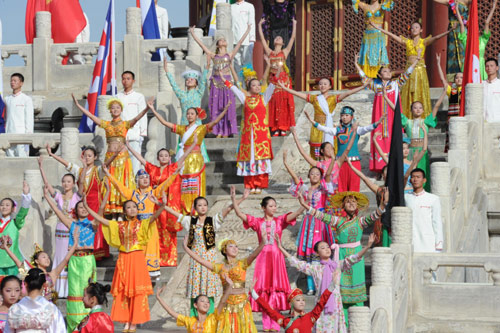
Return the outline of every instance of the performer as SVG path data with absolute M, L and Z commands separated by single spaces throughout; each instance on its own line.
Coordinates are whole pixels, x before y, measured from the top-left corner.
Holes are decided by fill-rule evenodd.
M 233 283 L 227 303 L 220 315 L 221 316 L 218 323 L 217 332 L 222 333 L 242 332 L 243 333 L 257 333 L 253 318 L 251 305 L 248 300 L 247 292 L 245 291 L 246 271 L 265 246 L 266 231 L 263 229 L 259 245 L 246 259 L 236 260 L 239 250 L 235 241 L 226 239 L 220 242 L 218 246 L 221 253 L 224 257 L 224 263 L 213 263 L 204 259 L 194 252 L 188 247 L 189 235 L 186 235 L 183 244 L 184 249 L 186 253 L 199 263 L 211 271 L 219 275 L 224 288 L 228 287 L 224 277 L 228 276 Z
M 147 113 L 149 107 L 154 101 L 154 97 L 149 100 L 145 109 L 134 118 L 128 121 L 122 121 L 121 116 L 123 105 L 119 99 L 113 98 L 107 102 L 107 107 L 111 114 L 112 120 L 108 121 L 102 120 L 91 113 L 79 104 L 74 95 L 72 95 L 74 103 L 85 115 L 97 125 L 104 129 L 106 133 L 107 147 L 106 160 L 116 155 L 110 165 L 109 171 L 120 183 L 129 188 L 133 188 L 133 174 L 132 165 L 128 151 L 123 149 L 125 144 L 127 132 L 132 127 Z M 122 207 L 125 200 L 117 191 L 116 189 L 112 188 L 108 202 L 105 209 L 105 215 L 122 213 Z
M 416 22 L 411 25 L 410 33 L 412 38 L 408 38 L 401 36 L 397 36 L 390 32 L 382 28 L 376 27 L 378 29 L 406 47 L 407 67 L 414 66 L 413 74 L 410 77 L 408 83 L 402 87 L 401 98 L 401 102 L 402 112 L 407 118 L 411 118 L 411 104 L 416 101 L 420 101 L 423 105 L 425 111 L 424 118 L 429 115 L 431 108 L 429 84 L 424 57 L 426 48 L 437 40 L 447 35 L 452 29 L 449 30 L 435 36 L 430 35 L 425 38 L 421 38 L 422 28 L 421 23 Z M 413 66 L 415 61 L 417 61 L 417 65 Z
M 208 73 L 210 68 L 211 58 L 207 56 L 207 65 L 202 74 L 200 72 L 193 70 L 187 70 L 181 74 L 185 81 L 186 90 L 182 90 L 177 84 L 175 78 L 168 70 L 167 61 L 166 56 L 164 59 L 164 68 L 168 79 L 176 96 L 179 100 L 182 114 L 181 117 L 181 125 L 188 125 L 187 117 L 187 110 L 190 108 L 200 108 L 202 99 L 204 95 L 206 87 Z M 204 142 L 201 145 L 201 152 L 206 164 L 210 161 Z M 202 122 L 201 119 L 197 119 L 196 124 L 201 126 Z
M 209 108 L 211 121 L 215 124 L 212 132 L 219 138 L 238 134 L 236 115 L 236 105 L 234 95 L 227 90 L 224 85 L 224 80 L 231 80 L 230 65 L 245 40 L 251 29 L 251 25 L 249 23 L 246 31 L 235 46 L 230 54 L 227 50 L 227 42 L 223 36 L 219 37 L 216 41 L 216 49 L 215 53 L 208 49 L 198 37 L 194 33 L 194 27 L 190 28 L 190 33 L 194 39 L 204 51 L 212 60 L 214 64 L 214 69 L 210 81 L 210 87 Z M 229 107 L 227 115 L 223 117 L 221 122 L 215 121 L 223 111 Z
M 54 201 L 50 199 L 48 188 L 45 186 L 44 197 L 49 205 L 59 219 L 59 221 L 69 229 L 69 240 L 68 244 L 70 247 L 77 246 L 69 261 L 68 268 L 68 289 L 66 319 L 68 330 L 71 333 L 88 313 L 82 302 L 85 288 L 90 282 L 95 282 L 96 278 L 96 262 L 93 254 L 93 250 L 95 231 L 93 223 L 87 218 L 88 212 L 80 200 L 75 206 L 75 218 L 66 216 L 63 211 L 59 209 Z M 75 241 L 73 234 L 78 229 L 79 237 L 78 241 Z M 103 210 L 105 204 L 103 200 Z
M 347 333 L 347 327 L 342 308 L 342 298 L 340 292 L 340 281 L 342 272 L 351 270 L 353 265 L 357 263 L 362 259 L 364 255 L 373 244 L 375 240 L 375 236 L 373 233 L 369 235 L 368 244 L 360 252 L 347 256 L 343 260 L 339 260 L 339 247 L 337 243 L 331 247 L 336 251 L 332 260 L 332 251 L 329 244 L 324 241 L 319 241 L 315 243 L 314 248 L 315 253 L 319 256 L 320 262 L 316 261 L 312 263 L 300 260 L 296 257 L 289 254 L 283 247 L 280 240 L 276 239 L 280 250 L 289 261 L 292 267 L 296 268 L 301 272 L 314 279 L 314 283 L 317 290 L 321 290 L 321 294 L 317 294 L 316 302 L 319 302 L 322 294 L 332 280 L 335 280 L 335 287 L 320 317 L 317 321 L 315 327 L 315 332 L 326 332 L 330 333 L 339 332 Z
M 38 162 L 40 171 L 44 185 L 52 197 L 57 203 L 57 207 L 64 212 L 64 216 L 70 216 L 74 210 L 76 205 L 81 199 L 79 193 L 74 192 L 75 181 L 75 177 L 72 173 L 65 174 L 62 178 L 61 182 L 63 193 L 56 191 L 49 183 L 46 177 L 43 167 L 43 157 L 39 155 Z M 69 233 L 69 227 L 64 224 L 59 218 L 55 232 L 55 251 L 54 260 L 52 264 L 53 269 L 59 265 L 66 255 L 68 251 Z M 55 287 L 59 297 L 66 298 L 68 294 L 67 269 L 65 269 L 61 272 L 61 276 L 56 283 Z
M 90 283 L 84 292 L 83 303 L 86 309 L 90 309 L 90 313 L 81 321 L 75 331 L 79 333 L 114 333 L 114 325 L 109 315 L 103 311 L 103 305 L 107 306 L 108 302 L 106 295 L 112 288 L 108 285 L 104 285 L 96 282 L 94 283 Z
M 263 33 L 262 26 L 265 21 L 263 17 L 259 23 L 259 34 L 265 53 L 269 58 L 270 64 L 270 75 L 268 81 L 278 87 L 275 91 L 269 102 L 269 117 L 268 115 L 270 131 L 273 136 L 285 136 L 290 127 L 295 125 L 295 108 L 293 96 L 288 92 L 281 88 L 282 85 L 288 88 L 292 88 L 292 81 L 286 61 L 292 49 L 295 40 L 297 20 L 293 19 L 293 28 L 291 37 L 285 49 L 281 49 L 284 45 L 284 40 L 282 36 L 276 36 L 273 43 L 275 48 L 273 50 L 268 46 Z
M 290 290 L 285 261 L 283 256 L 276 245 L 275 238 L 280 238 L 284 229 L 289 225 L 295 225 L 297 216 L 303 213 L 303 208 L 301 207 L 296 211 L 287 213 L 278 217 L 273 217 L 277 207 L 275 199 L 271 197 L 264 197 L 260 204 L 265 217 L 259 218 L 243 213 L 236 201 L 236 196 L 234 186 L 231 191 L 231 197 L 236 214 L 243 222 L 244 229 L 251 229 L 255 231 L 259 238 L 259 242 L 263 241 L 265 244 L 264 248 L 257 258 L 256 262 L 255 271 L 260 273 L 254 287 L 273 308 L 279 311 L 289 310 L 286 298 Z M 263 329 L 266 331 L 280 331 L 279 325 L 270 318 L 255 301 L 250 300 L 253 312 L 263 312 L 262 317 Z
M 169 202 L 165 203 L 179 212 L 181 208 L 181 180 L 177 173 L 180 165 L 183 165 L 185 159 L 194 148 L 195 145 L 190 146 L 178 161 L 172 163 L 170 151 L 165 148 L 160 149 L 157 153 L 157 158 L 160 163 L 159 167 L 148 162 L 137 152 L 129 146 L 127 141 L 127 147 L 130 153 L 134 155 L 145 168 L 146 172 L 149 176 L 151 188 L 156 189 L 171 176 L 176 174 L 171 184 L 168 188 L 163 187 Z M 159 265 L 162 267 L 177 266 L 177 234 L 182 228 L 174 216 L 163 211 L 158 221 L 156 221 L 158 231 L 159 241 L 160 260 Z
M 194 202 L 194 206 L 195 214 L 184 216 L 166 205 L 165 210 L 174 216 L 189 233 L 189 238 L 188 247 L 205 260 L 215 262 L 216 256 L 215 239 L 217 230 L 221 227 L 225 217 L 228 215 L 233 208 L 233 204 L 226 207 L 219 213 L 213 217 L 207 216 L 208 209 L 208 200 L 203 197 L 197 197 Z M 190 261 L 187 282 L 187 296 L 191 301 L 191 309 L 190 313 L 192 317 L 197 315 L 197 311 L 195 306 L 197 297 L 204 295 L 208 297 L 210 305 L 208 315 L 214 312 L 214 298 L 221 293 L 220 286 L 217 275 L 195 261 L 191 257 Z M 238 203 L 242 202 L 249 196 L 249 191 L 245 191 Z
M 27 182 L 23 180 L 23 189 L 21 206 L 15 218 L 13 220 L 12 215 L 15 211 L 17 207 L 17 203 L 11 198 L 5 198 L 0 201 L 0 212 L 1 216 L 0 225 L 0 237 L 7 235 L 10 237 L 12 250 L 18 260 L 22 262 L 23 258 L 19 248 L 19 231 L 24 226 L 26 217 L 28 213 L 31 202 L 30 188 Z M 0 276 L 15 275 L 19 273 L 18 268 L 15 264 L 15 262 L 4 253 L 0 251 Z
M 308 214 L 314 215 L 317 219 L 321 220 L 331 227 L 336 229 L 335 239 L 340 248 L 340 261 L 362 250 L 360 242 L 363 234 L 363 229 L 372 225 L 385 212 L 385 208 L 389 198 L 389 194 L 388 190 L 384 189 L 381 194 L 383 199 L 377 209 L 371 215 L 362 217 L 358 216 L 359 211 L 368 207 L 369 203 L 368 199 L 364 194 L 356 192 L 341 192 L 334 195 L 332 199 L 333 205 L 338 208 L 342 208 L 345 216 L 340 217 L 326 214 L 313 208 L 305 202 L 302 196 L 298 197 L 300 204 L 308 210 Z M 340 283 L 343 306 L 344 306 L 344 315 L 347 323 L 347 309 L 351 306 L 362 306 L 367 299 L 366 293 L 364 261 L 362 258 L 359 263 L 353 265 L 351 270 L 343 272 Z
M 390 68 L 386 66 L 382 66 L 378 71 L 376 80 L 370 80 L 355 60 L 355 65 L 361 78 L 363 83 L 367 85 L 369 89 L 375 92 L 375 96 L 373 104 L 372 117 L 372 122 L 377 122 L 383 115 L 385 118 L 372 134 L 371 138 L 370 157 L 370 170 L 374 172 L 380 173 L 386 164 L 383 159 L 382 155 L 378 153 L 375 147 L 375 142 L 379 144 L 384 154 L 389 154 L 394 118 L 394 109 L 390 109 L 385 101 L 383 95 L 387 94 L 388 98 L 395 104 L 400 95 L 400 90 L 407 82 L 418 63 L 417 57 L 412 65 L 396 79 L 392 79 L 393 74 Z M 378 138 L 378 133 L 383 134 Z M 358 59 L 359 55 L 355 57 Z
M 86 196 L 89 206 L 94 210 L 98 210 L 102 199 L 102 195 L 101 190 L 102 186 L 101 182 L 102 176 L 102 169 L 94 164 L 98 157 L 96 149 L 91 146 L 83 147 L 81 156 L 80 157 L 83 167 L 67 161 L 60 156 L 54 154 L 48 144 L 47 144 L 46 148 L 49 155 L 57 161 L 65 166 L 66 170 L 76 176 L 78 180 L 78 192 Z M 96 261 L 109 257 L 109 247 L 104 238 L 102 231 L 102 226 L 98 224 L 96 231 L 94 243 L 94 256 Z M 108 166 L 114 158 L 113 157 L 104 162 Z M 88 220 L 93 220 L 93 217 L 88 216 Z
M 338 150 L 337 153 L 337 159 L 343 154 L 352 138 L 354 136 L 354 142 L 352 148 L 349 152 L 348 157 L 355 167 L 361 170 L 361 157 L 358 148 L 359 137 L 372 131 L 378 127 L 380 123 L 386 119 L 386 115 L 382 115 L 377 121 L 370 125 L 362 127 L 353 127 L 354 114 L 355 110 L 349 106 L 345 106 L 341 108 L 340 117 L 340 127 L 327 127 L 314 122 L 309 115 L 308 117 L 309 121 L 318 129 L 323 132 L 336 137 Z M 360 179 L 354 175 L 348 166 L 344 164 L 340 168 L 338 186 L 340 192 L 349 191 L 354 191 L 356 192 L 360 190 Z
M 5 276 L 1 281 L 0 286 L 0 290 L 2 298 L 2 303 L 0 306 L 0 332 L 4 332 L 5 326 L 7 324 L 8 312 L 12 305 L 17 303 L 21 297 L 21 293 L 22 285 L 21 280 L 17 276 L 13 275 Z
M 8 322 L 5 328 L 5 332 L 27 332 L 40 330 L 49 333 L 66 333 L 66 327 L 63 316 L 55 304 L 48 302 L 42 295 L 43 286 L 46 282 L 46 273 L 37 268 L 32 268 L 28 273 L 24 281 L 27 287 L 28 295 L 23 298 L 17 303 L 11 306 L 8 313 Z
M 212 305 L 207 296 L 200 294 L 194 300 L 194 305 L 197 315 L 185 316 L 178 313 L 167 304 L 160 296 L 163 292 L 166 286 L 162 286 L 156 294 L 156 298 L 160 304 L 176 321 L 177 326 L 182 326 L 186 327 L 188 333 L 195 333 L 199 332 L 208 333 L 216 333 L 218 322 L 221 318 L 220 314 L 227 303 L 230 292 L 234 285 L 230 279 L 226 274 L 225 279 L 227 287 L 226 287 L 217 307 L 216 312 L 210 313 L 209 310 Z
M 151 225 L 160 215 L 164 208 L 167 201 L 164 195 L 161 205 L 157 200 L 156 204 L 160 207 L 150 218 L 140 219 L 138 212 L 138 205 L 133 201 L 129 200 L 124 203 L 123 211 L 125 216 L 123 221 L 109 220 L 104 218 L 89 208 L 84 197 L 84 205 L 93 218 L 104 225 L 103 232 L 108 244 L 119 249 L 119 254 L 112 282 L 111 292 L 114 298 L 111 313 L 111 320 L 125 323 L 124 330 L 135 333 L 137 324 L 141 324 L 150 320 L 150 315 L 148 301 L 148 296 L 154 293 L 146 264 L 144 248 L 147 244 L 151 235 Z
M 205 163 L 200 151 L 200 144 L 203 143 L 205 137 L 220 120 L 224 117 L 232 103 L 229 103 L 216 119 L 206 124 L 196 125 L 197 118 L 204 120 L 206 116 L 205 110 L 198 108 L 191 108 L 187 110 L 187 115 L 188 125 L 178 125 L 168 122 L 152 108 L 153 113 L 163 125 L 169 128 L 175 133 L 179 135 L 182 139 L 175 158 L 180 158 L 184 153 L 184 148 L 187 146 L 195 145 L 194 150 L 186 156 L 185 165 L 182 171 L 181 198 L 182 213 L 187 215 L 192 211 L 194 199 L 200 196 L 204 196 L 206 191 L 205 170 Z
M 271 161 L 273 157 L 271 138 L 268 128 L 268 116 L 266 107 L 273 93 L 275 88 L 274 84 L 270 83 L 265 92 L 261 96 L 261 83 L 257 78 L 253 77 L 247 80 L 246 85 L 249 91 L 243 91 L 227 80 L 225 82 L 226 87 L 230 89 L 239 100 L 244 104 L 242 126 L 237 158 L 237 175 L 244 177 L 245 188 L 251 188 L 251 194 L 260 194 L 263 188 L 268 188 L 268 176 L 272 172 L 271 165 Z
M 446 95 L 447 88 L 445 88 L 432 110 L 431 114 L 424 118 L 425 111 L 424 111 L 422 102 L 416 101 L 411 104 L 412 119 L 408 119 L 405 115 L 401 114 L 402 126 L 405 132 L 411 141 L 409 159 L 412 160 L 417 153 L 423 150 L 424 137 L 424 133 L 428 131 L 428 126 L 432 127 L 436 127 L 437 123 L 437 113 Z M 423 170 L 429 177 L 425 187 L 426 191 L 430 191 L 430 163 L 428 153 L 426 151 L 416 167 Z M 386 101 L 392 109 L 394 108 L 394 104 L 386 97 Z M 422 129 L 424 126 L 425 130 Z
M 335 112 L 336 105 L 349 96 L 363 90 L 371 82 L 369 81 L 364 82 L 363 86 L 350 90 L 339 95 L 333 95 L 329 94 L 329 90 L 332 88 L 330 79 L 325 77 L 320 79 L 318 86 L 321 93 L 317 95 L 307 94 L 290 89 L 278 82 L 278 85 L 284 90 L 312 104 L 314 108 L 314 122 L 316 122 L 327 127 L 334 127 L 333 119 Z M 334 146 L 334 137 L 330 135 L 326 134 L 325 135 L 315 127 L 311 127 L 309 144 L 310 146 L 310 156 L 314 159 L 319 160 L 321 159 L 320 148 L 323 143 L 328 142 Z
M 356 64 L 359 64 L 368 77 L 372 78 L 376 78 L 380 68 L 388 65 L 389 63 L 387 52 L 387 37 L 382 34 L 377 28 L 377 27 L 381 28 L 384 24 L 385 12 L 389 12 L 393 9 L 395 1 L 391 0 L 383 0 L 381 4 L 378 0 L 372 0 L 367 3 L 360 0 L 352 0 L 353 10 L 357 15 L 359 7 L 364 12 L 366 27 L 363 36 L 360 52 L 360 57 L 356 59 Z

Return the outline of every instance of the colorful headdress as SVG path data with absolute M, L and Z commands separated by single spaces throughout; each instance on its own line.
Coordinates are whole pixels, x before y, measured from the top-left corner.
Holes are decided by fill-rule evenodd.
M 343 106 L 345 107 L 342 107 L 340 114 L 343 115 L 341 114 L 345 114 L 352 115 L 353 116 L 355 111 L 352 107 L 348 106 Z
M 44 252 L 43 248 L 37 243 L 34 244 L 35 250 L 31 258 L 30 265 L 31 263 L 32 267 L 37 267 L 37 264 L 35 263 L 35 259 L 37 255 L 43 252 Z
M 143 169 L 139 169 L 137 173 L 136 174 L 135 178 L 136 182 L 137 183 L 140 176 L 147 175 L 149 177 L 151 176 Z
M 193 108 L 196 110 L 198 118 L 202 120 L 205 120 L 207 116 L 207 114 L 205 110 L 199 107 L 195 107 L 197 108 Z
M 406 136 L 403 136 L 403 143 L 411 144 L 411 140 L 408 136 L 404 135 Z
M 254 79 L 258 79 L 257 77 L 257 73 L 254 69 L 252 65 L 250 63 L 243 66 L 239 74 L 244 78 L 245 83 L 248 83 L 249 80 Z
M 189 78 L 193 78 L 197 80 L 201 77 L 201 73 L 199 71 L 193 70 L 188 70 L 184 72 L 181 75 L 185 80 Z
M 369 203 L 369 200 L 367 196 L 361 193 L 352 191 L 344 191 L 346 192 L 341 192 L 334 195 L 330 202 L 331 202 L 332 206 L 336 208 L 342 208 L 343 203 L 345 198 L 348 197 L 354 197 L 357 201 L 358 208 L 359 210 L 363 210 L 364 208 L 368 207 Z
M 124 107 L 123 103 L 120 99 L 116 98 L 111 98 L 111 99 L 107 101 L 106 105 L 108 110 L 110 110 L 112 104 L 117 103 L 121 106 L 121 107 L 123 111 Z
M 289 295 L 287 298 L 288 303 L 290 304 L 292 303 L 294 298 L 300 295 L 303 295 L 303 293 L 301 289 L 297 288 L 295 288 Z
M 236 242 L 234 240 L 228 239 L 227 238 L 220 241 L 217 246 L 219 250 L 222 254 L 226 254 L 226 249 L 229 244 L 236 244 Z

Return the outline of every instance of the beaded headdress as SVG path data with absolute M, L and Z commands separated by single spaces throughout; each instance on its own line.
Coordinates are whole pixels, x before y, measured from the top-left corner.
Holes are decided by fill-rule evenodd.
M 110 110 L 112 104 L 117 103 L 120 105 L 122 110 L 124 109 L 124 106 L 121 100 L 117 98 L 113 98 L 109 100 L 108 100 L 106 104 L 108 110 Z

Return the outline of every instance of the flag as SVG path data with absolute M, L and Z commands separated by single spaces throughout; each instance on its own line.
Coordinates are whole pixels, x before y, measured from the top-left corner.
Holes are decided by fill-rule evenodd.
M 402 144 L 403 144 L 402 131 L 401 113 L 400 98 L 398 98 L 394 112 L 394 118 L 392 130 L 392 135 L 390 147 L 389 160 L 387 168 L 387 176 L 385 184 L 389 191 L 389 200 L 386 206 L 386 211 L 382 216 L 382 223 L 385 228 L 391 228 L 391 210 L 393 207 L 405 205 L 404 198 L 404 170 Z
M 0 60 L 0 133 L 5 133 L 5 104 L 3 100 L 3 70 L 2 63 Z M 2 35 L 2 24 L 0 20 L 0 45 L 1 47 Z
M 479 33 L 477 0 L 473 0 L 470 6 L 468 25 L 467 41 L 463 75 L 463 82 L 459 116 L 465 116 L 465 93 L 467 84 L 472 83 L 481 83 L 479 54 Z
M 101 38 L 93 73 L 92 81 L 89 89 L 86 108 L 95 116 L 99 116 L 97 101 L 99 95 L 116 95 L 115 58 L 115 25 L 114 0 L 110 0 L 109 6 L 103 31 Z M 86 133 L 94 131 L 95 125 L 92 120 L 83 115 L 79 127 L 80 132 Z
M 161 39 L 156 11 L 156 8 L 154 0 L 136 0 L 137 6 L 141 8 L 142 20 L 142 32 L 145 39 Z M 156 51 L 152 56 L 151 61 L 161 61 L 161 57 L 159 51 Z
M 73 43 L 79 33 L 83 30 L 86 25 L 86 20 L 79 2 L 79 0 L 28 0 L 27 5 L 25 21 L 25 30 L 26 40 L 28 44 L 31 44 L 36 35 L 36 25 L 35 20 L 37 11 L 49 11 L 51 14 L 52 38 L 55 43 Z

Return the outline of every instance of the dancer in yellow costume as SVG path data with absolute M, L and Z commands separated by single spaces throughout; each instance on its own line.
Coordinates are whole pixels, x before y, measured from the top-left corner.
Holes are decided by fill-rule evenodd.
M 120 116 L 123 110 L 123 105 L 121 101 L 115 98 L 111 99 L 107 102 L 107 107 L 111 114 L 112 120 L 106 121 L 94 115 L 79 104 L 74 95 L 72 95 L 73 100 L 77 108 L 96 124 L 105 130 L 107 143 L 106 159 L 114 158 L 109 166 L 109 172 L 116 178 L 119 183 L 128 188 L 135 189 L 132 165 L 128 151 L 123 149 L 125 145 L 127 132 L 131 128 L 148 112 L 150 106 L 154 102 L 154 98 L 150 99 L 146 108 L 134 118 L 128 121 L 123 121 Z M 105 215 L 121 213 L 123 204 L 127 200 L 114 188 L 112 188 L 104 213 Z
M 424 57 L 426 48 L 437 40 L 447 35 L 452 29 L 446 31 L 435 36 L 430 35 L 425 38 L 421 38 L 422 26 L 418 21 L 411 25 L 410 33 L 412 38 L 408 38 L 401 36 L 397 36 L 390 32 L 379 27 L 375 26 L 374 27 L 392 38 L 399 43 L 405 45 L 406 49 L 407 62 L 406 69 L 412 65 L 417 57 L 419 60 L 410 78 L 402 88 L 401 96 L 402 106 L 402 111 L 407 118 L 412 119 L 411 107 L 412 103 L 418 101 L 422 103 L 425 111 L 423 118 L 427 117 L 431 112 L 432 108 L 431 106 L 429 84 Z

